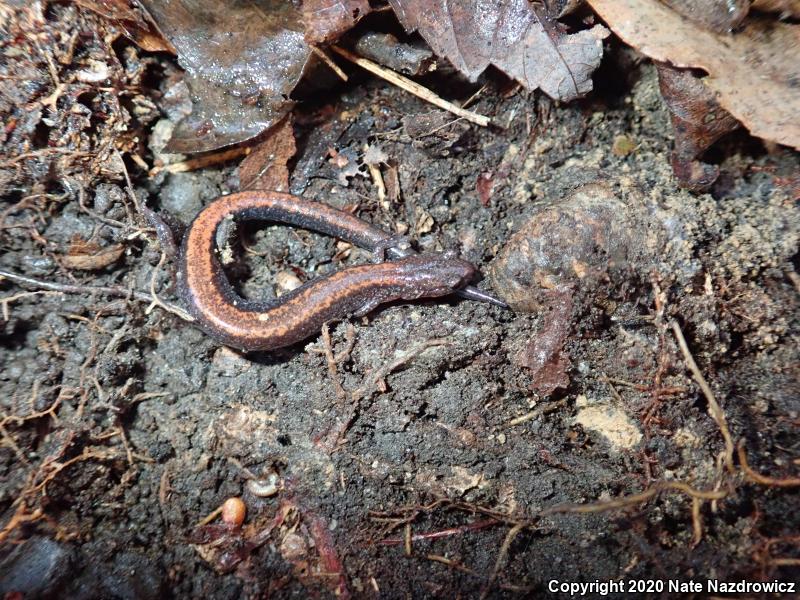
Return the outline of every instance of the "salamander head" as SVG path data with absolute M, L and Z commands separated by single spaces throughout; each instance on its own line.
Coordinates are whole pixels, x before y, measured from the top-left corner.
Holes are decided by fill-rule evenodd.
M 396 262 L 402 264 L 402 268 L 407 284 L 407 290 L 402 297 L 407 300 L 424 297 L 436 297 L 446 295 L 470 282 L 476 274 L 476 268 L 470 263 L 456 257 L 454 253 L 447 252 L 411 256 Z

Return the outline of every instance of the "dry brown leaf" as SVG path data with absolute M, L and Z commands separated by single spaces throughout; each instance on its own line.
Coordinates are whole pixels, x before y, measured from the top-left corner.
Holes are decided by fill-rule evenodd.
M 357 54 L 395 71 L 411 76 L 421 75 L 436 67 L 432 52 L 425 46 L 421 47 L 401 42 L 394 35 L 376 32 L 368 32 L 359 38 L 354 47 Z
M 609 34 L 605 28 L 598 25 L 590 29 L 566 35 L 562 25 L 546 18 L 542 21 L 538 19 L 532 4 L 527 0 L 463 0 L 459 2 L 408 0 L 389 0 L 399 19 L 407 31 L 418 31 L 437 54 L 446 58 L 460 71 L 474 81 L 491 63 L 530 89 L 539 88 L 554 99 L 571 100 L 582 96 L 592 90 L 591 75 L 602 59 L 602 40 Z
M 794 17 L 800 17 L 800 0 L 753 0 L 752 4 L 752 8 L 761 11 L 778 13 L 782 15 Z
M 302 5 L 303 19 L 305 26 L 305 38 L 309 43 L 316 44 L 325 43 L 334 40 L 347 31 L 362 18 L 371 11 L 368 0 L 304 0 Z
M 682 187 L 698 191 L 708 188 L 719 176 L 719 168 L 714 165 L 702 163 L 696 159 L 718 139 L 738 127 L 739 123 L 732 115 L 720 107 L 713 93 L 691 71 L 679 69 L 658 62 L 657 67 L 659 78 L 660 90 L 670 112 L 675 140 L 675 145 L 672 155 L 672 168 Z
M 98 270 L 110 265 L 117 261 L 122 255 L 125 249 L 124 244 L 116 244 L 106 247 L 100 247 L 95 243 L 78 239 L 73 240 L 66 255 L 62 256 L 61 260 L 64 266 L 70 269 L 85 270 Z
M 175 49 L 171 45 L 156 29 L 152 22 L 127 0 L 74 0 L 77 5 L 94 12 L 118 26 L 127 36 L 143 49 L 151 52 L 162 51 L 175 53 Z
M 289 170 L 286 163 L 295 155 L 296 147 L 293 126 L 293 120 L 290 114 L 270 132 L 268 137 L 258 145 L 252 151 L 242 162 L 239 169 L 240 185 L 242 189 L 256 189 L 280 191 L 289 191 Z
M 564 347 L 571 329 L 573 308 L 572 293 L 566 289 L 548 291 L 545 295 L 548 300 L 547 310 L 543 311 L 542 327 L 512 359 L 512 363 L 529 369 L 531 378 L 531 388 L 539 394 L 548 395 L 558 388 L 566 388 L 570 382 L 568 372 L 571 366 L 570 358 Z
M 702 81 L 715 92 L 720 105 L 736 117 L 753 135 L 800 149 L 800 89 L 797 84 L 800 79 L 800 63 L 797 59 L 800 48 L 800 26 L 753 18 L 749 18 L 743 31 L 727 35 L 710 32 L 682 17 L 656 0 L 589 0 L 591 5 L 619 37 L 653 59 L 670 63 L 678 67 L 703 69 L 709 75 Z
M 728 32 L 739 26 L 748 13 L 750 6 L 750 0 L 660 0 L 665 4 L 683 16 L 701 26 L 722 33 Z
M 544 5 L 548 16 L 555 18 L 559 18 L 571 13 L 578 9 L 578 8 L 584 4 L 584 0 L 547 0 Z
M 186 71 L 186 80 L 191 92 L 193 107 L 191 115 L 178 124 L 167 147 L 168 151 L 184 153 L 207 151 L 248 140 L 263 132 L 285 115 L 292 105 L 288 97 L 301 77 L 311 52 L 304 39 L 304 28 L 299 10 L 284 0 L 252 0 L 233 3 L 220 3 L 216 0 L 141 0 L 163 34 L 177 49 L 179 63 Z

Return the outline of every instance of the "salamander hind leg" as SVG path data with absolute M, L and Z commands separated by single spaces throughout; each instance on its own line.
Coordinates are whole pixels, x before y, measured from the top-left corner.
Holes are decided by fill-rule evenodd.
M 397 298 L 398 296 L 380 292 L 382 291 L 376 291 L 369 295 L 357 309 L 352 314 L 356 317 L 363 317 L 377 308 L 380 304 L 385 303 Z

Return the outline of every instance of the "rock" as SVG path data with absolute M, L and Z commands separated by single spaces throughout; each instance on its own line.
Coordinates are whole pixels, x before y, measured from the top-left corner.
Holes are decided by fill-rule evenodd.
M 648 250 L 638 245 L 637 239 L 643 229 L 643 217 L 636 207 L 629 207 L 614 195 L 608 187 L 600 184 L 589 184 L 579 189 L 561 203 L 534 215 L 510 239 L 490 266 L 489 274 L 493 288 L 516 312 L 537 312 L 549 305 L 552 291 L 565 292 L 572 290 L 591 291 L 604 282 L 617 279 Z
M 74 557 L 72 548 L 45 537 L 34 536 L 22 544 L 14 547 L 11 551 L 0 563 L 0 597 L 11 597 L 14 592 L 20 593 L 26 598 L 39 598 L 51 596 L 71 575 L 71 563 Z

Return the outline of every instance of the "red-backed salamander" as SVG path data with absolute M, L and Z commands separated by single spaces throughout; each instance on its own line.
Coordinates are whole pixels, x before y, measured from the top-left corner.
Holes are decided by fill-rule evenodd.
M 368 313 L 379 304 L 391 301 L 443 296 L 465 286 L 476 272 L 473 265 L 448 253 L 418 255 L 392 246 L 398 241 L 388 233 L 350 214 L 321 203 L 306 200 L 289 194 L 267 191 L 247 191 L 221 197 L 203 209 L 192 222 L 184 237 L 179 260 L 179 290 L 197 325 L 212 337 L 226 345 L 244 350 L 268 350 L 290 345 L 318 333 L 325 322 Z M 347 267 L 309 282 L 275 300 L 255 301 L 242 298 L 232 288 L 217 257 L 216 235 L 218 227 L 225 219 L 246 220 L 266 220 L 288 224 L 341 238 L 373 252 L 385 252 L 398 260 Z M 501 304 L 501 302 L 475 288 L 462 289 L 463 296 Z

